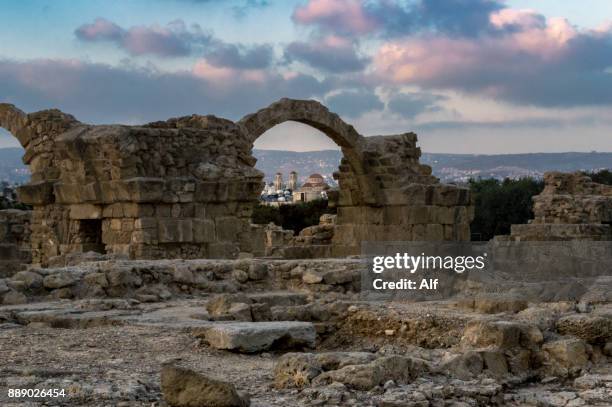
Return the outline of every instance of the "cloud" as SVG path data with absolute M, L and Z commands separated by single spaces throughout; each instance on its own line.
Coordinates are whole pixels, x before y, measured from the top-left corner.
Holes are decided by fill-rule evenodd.
M 195 24 L 188 28 L 182 20 L 176 20 L 164 26 L 157 25 L 145 26 L 136 26 L 125 29 L 110 21 L 99 17 L 93 23 L 80 26 L 75 30 L 75 34 L 78 39 L 85 42 L 95 41 L 100 42 L 105 41 L 112 42 L 134 56 L 147 55 L 154 55 L 162 57 L 176 57 L 190 55 L 196 48 L 210 44 L 212 36 L 204 32 L 199 25 Z
M 308 99 L 313 97 L 320 98 L 330 90 L 332 84 L 326 81 L 320 81 L 311 76 L 297 73 L 285 76 L 272 72 L 266 72 L 258 78 L 249 77 L 249 72 L 244 72 L 224 82 L 198 71 L 198 65 L 191 71 L 164 73 L 154 69 L 119 67 L 68 60 L 34 60 L 23 62 L 0 60 L 0 87 L 3 91 L 2 101 L 12 103 L 26 111 L 35 111 L 50 108 L 58 108 L 75 115 L 79 120 L 97 123 L 111 122 L 140 123 L 189 114 L 214 114 L 237 120 L 245 114 L 255 111 L 283 97 Z
M 532 11 L 502 10 L 491 15 L 491 23 L 504 32 L 474 38 L 428 35 L 406 37 L 382 43 L 375 58 L 375 71 L 379 80 L 399 84 L 409 84 L 431 89 L 449 89 L 512 102 L 548 106 L 563 106 L 612 104 L 612 92 L 605 91 L 612 88 L 612 75 L 607 71 L 612 64 L 612 31 L 579 31 L 566 20 L 558 18 L 546 18 Z
M 363 34 L 371 32 L 378 27 L 379 23 L 373 16 L 369 15 L 363 6 L 363 2 L 359 0 L 310 0 L 304 5 L 298 6 L 293 13 L 293 20 L 297 23 L 305 25 L 315 25 L 329 31 L 345 34 Z
M 492 28 L 489 18 L 490 14 L 505 8 L 501 0 L 422 0 L 407 2 L 384 0 L 310 0 L 304 5 L 298 6 L 293 13 L 293 19 L 297 24 L 314 26 L 323 31 L 341 35 L 360 36 L 375 33 L 383 37 L 391 37 L 420 32 L 431 32 L 467 36 L 476 36 Z
M 297 61 L 305 63 L 316 69 L 320 69 L 327 72 L 336 73 L 361 71 L 366 67 L 369 62 L 369 58 L 358 55 L 356 44 L 353 42 L 341 37 L 331 35 L 309 42 L 293 42 L 288 45 L 285 50 L 285 56 L 288 61 Z
M 85 24 L 77 28 L 75 32 L 76 37 L 83 41 L 106 41 L 121 42 L 126 33 L 125 30 L 116 24 L 108 20 L 101 18 L 96 18 L 92 24 Z
M 261 69 L 269 67 L 274 57 L 274 51 L 272 46 L 268 44 L 258 45 L 248 47 L 241 44 L 231 44 L 219 41 L 211 45 L 209 50 L 205 52 L 207 61 L 213 65 L 221 67 L 232 67 L 240 69 Z
M 387 103 L 388 110 L 401 115 L 407 118 L 413 118 L 422 113 L 440 111 L 442 107 L 438 106 L 438 102 L 445 100 L 445 97 L 437 95 L 422 93 L 416 93 L 399 93 L 392 96 Z
M 344 90 L 326 98 L 325 102 L 331 110 L 343 116 L 355 118 L 358 117 L 364 113 L 375 110 L 382 110 L 384 105 L 378 96 L 372 91 L 365 89 L 360 89 L 358 90 Z
M 181 57 L 193 55 L 199 55 L 205 57 L 208 63 L 216 67 L 226 67 L 234 69 L 262 69 L 270 66 L 274 58 L 274 50 L 270 44 L 248 45 L 228 43 L 214 37 L 211 33 L 207 33 L 197 24 L 192 24 L 189 28 L 182 19 L 176 20 L 162 27 L 158 25 L 144 26 L 136 26 L 125 29 L 110 21 L 99 17 L 93 23 L 80 26 L 75 30 L 75 34 L 78 39 L 85 42 L 110 42 L 134 56 L 153 55 L 160 57 Z

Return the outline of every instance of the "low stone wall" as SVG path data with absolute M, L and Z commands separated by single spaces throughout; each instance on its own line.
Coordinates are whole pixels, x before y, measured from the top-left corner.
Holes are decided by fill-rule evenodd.
M 30 248 L 29 244 L 31 211 L 18 210 L 0 210 L 0 278 L 10 276 L 30 262 L 31 258 Z
M 62 298 L 103 298 L 110 297 L 133 298 L 143 302 L 153 302 L 167 299 L 176 295 L 185 296 L 213 293 L 235 293 L 240 291 L 287 290 L 310 292 L 356 293 L 359 289 L 360 273 L 365 264 L 359 260 L 343 259 L 309 260 L 276 260 L 245 259 L 241 260 L 171 260 L 145 261 L 113 260 L 84 263 L 74 266 L 55 268 L 34 268 L 16 273 L 12 278 L 0 279 L 0 303 L 8 304 Z

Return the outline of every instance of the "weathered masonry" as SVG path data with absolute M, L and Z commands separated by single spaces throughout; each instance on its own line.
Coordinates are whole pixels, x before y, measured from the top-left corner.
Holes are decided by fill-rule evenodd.
M 237 122 L 210 116 L 195 115 L 137 126 L 83 124 L 70 115 L 54 110 L 26 114 L 12 105 L 0 104 L 0 125 L 10 131 L 26 150 L 24 161 L 31 169 L 33 179 L 19 190 L 20 201 L 34 206 L 31 239 L 33 262 L 45 264 L 50 257 L 84 251 L 125 254 L 133 258 L 233 258 L 241 252 L 260 254 L 257 242 L 262 232 L 250 224 L 251 211 L 263 186 L 263 174 L 254 168 L 256 160 L 251 153 L 255 140 L 272 127 L 286 121 L 297 121 L 319 129 L 340 146 L 344 157 L 335 176 L 339 182 L 338 214 L 330 253 L 335 256 L 357 254 L 363 240 L 470 240 L 469 226 L 473 213 L 469 190 L 455 186 L 440 184 L 428 167 L 419 163 L 420 151 L 415 133 L 386 136 L 364 137 L 318 102 L 283 99 Z
M 557 172 L 549 172 L 544 175 L 545 187 L 542 193 L 534 197 L 534 219 L 528 224 L 511 226 L 511 235 L 499 238 L 521 241 L 567 241 L 572 240 L 605 241 L 612 240 L 612 186 L 595 183 L 589 177 L 579 173 L 568 174 Z

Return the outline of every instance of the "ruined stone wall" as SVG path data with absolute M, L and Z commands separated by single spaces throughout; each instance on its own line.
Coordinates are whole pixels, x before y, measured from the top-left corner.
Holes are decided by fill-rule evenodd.
M 612 240 L 612 187 L 594 182 L 587 176 L 581 173 L 570 174 L 557 172 L 549 172 L 544 175 L 545 187 L 542 193 L 533 198 L 534 206 L 534 218 L 528 225 L 512 225 L 510 240 Z
M 191 116 L 139 127 L 115 126 L 77 126 L 57 139 L 60 170 L 59 178 L 54 186 L 56 207 L 61 207 L 64 212 L 59 217 L 64 226 L 54 232 L 59 251 L 55 253 L 43 248 L 43 254 L 61 254 L 91 250 L 117 254 L 126 254 L 133 258 L 213 258 L 236 257 L 240 250 L 239 243 L 248 232 L 252 195 L 260 190 L 262 174 L 252 168 L 247 143 L 242 142 L 233 122 L 212 117 Z
M 419 163 L 420 149 L 416 147 L 416 135 L 411 133 L 392 136 L 364 137 L 318 102 L 284 99 L 236 123 L 212 116 L 189 116 L 141 126 L 102 125 L 96 126 L 82 124 L 71 116 L 52 110 L 27 115 L 10 105 L 0 105 L 0 125 L 14 133 L 26 150 L 24 160 L 32 169 L 32 181 L 18 190 L 21 201 L 35 207 L 32 219 L 32 254 L 34 263 L 46 265 L 52 257 L 90 251 L 140 258 L 236 258 L 242 253 L 265 255 L 269 233 L 250 224 L 251 213 L 263 186 L 263 174 L 254 168 L 256 160 L 252 155 L 254 141 L 268 129 L 287 120 L 300 121 L 321 130 L 342 148 L 344 158 L 335 176 L 339 183 L 338 216 L 330 247 L 321 253 L 337 256 L 359 254 L 363 240 L 469 240 L 469 226 L 472 216 L 469 190 L 451 185 L 442 185 L 430 174 L 432 169 Z
M 29 236 L 30 238 L 30 225 L 31 212 L 19 210 L 0 210 L 0 278 L 10 276 L 25 266 L 31 260 Z
M 466 241 L 470 239 L 469 226 L 474 215 L 472 200 L 469 189 L 451 185 L 440 184 L 438 179 L 431 175 L 431 167 L 419 163 L 421 152 L 417 145 L 417 136 L 413 133 L 383 136 L 363 137 L 350 126 L 317 102 L 283 99 L 256 113 L 245 117 L 238 124 L 244 128 L 253 141 L 267 130 L 284 121 L 291 120 L 311 125 L 324 133 L 342 148 L 343 158 L 338 171 L 333 175 L 339 184 L 338 213 L 333 239 L 329 253 L 334 256 L 342 256 L 360 254 L 362 241 L 391 241 L 424 240 L 428 241 L 461 240 Z
M 439 183 L 437 178 L 431 175 L 431 167 L 418 163 L 422 151 L 416 146 L 417 136 L 413 132 L 400 135 L 369 137 L 365 139 L 364 155 L 369 174 L 379 191 L 381 205 L 363 205 L 350 187 L 346 192 L 341 189 L 338 205 L 337 228 L 334 237 L 334 252 L 339 255 L 356 254 L 355 245 L 360 246 L 361 241 L 434 241 L 455 240 L 466 241 L 470 240 L 470 224 L 474 214 L 469 189 Z M 343 161 L 337 176 L 338 182 L 355 186 L 354 178 Z

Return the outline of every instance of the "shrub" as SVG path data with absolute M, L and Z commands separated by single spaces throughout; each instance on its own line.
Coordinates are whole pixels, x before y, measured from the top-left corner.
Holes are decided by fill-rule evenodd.
M 475 217 L 471 225 L 472 240 L 484 241 L 489 240 L 495 236 L 509 234 L 511 224 L 523 224 L 533 217 L 533 206 L 532 197 L 540 193 L 543 189 L 543 181 L 530 178 L 525 178 L 517 180 L 506 179 L 502 182 L 495 179 L 470 180 L 470 187 L 475 197 Z
M 320 199 L 304 203 L 282 205 L 278 207 L 259 204 L 255 206 L 252 216 L 252 222 L 255 224 L 267 224 L 271 222 L 283 227 L 284 229 L 293 230 L 295 234 L 299 233 L 304 228 L 318 224 L 320 216 L 327 213 L 335 213 L 334 209 L 328 207 L 328 201 L 323 199 Z

